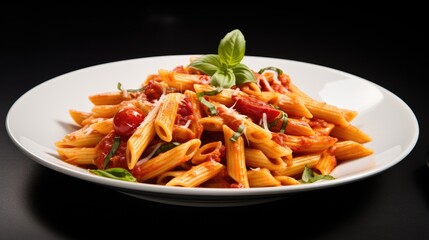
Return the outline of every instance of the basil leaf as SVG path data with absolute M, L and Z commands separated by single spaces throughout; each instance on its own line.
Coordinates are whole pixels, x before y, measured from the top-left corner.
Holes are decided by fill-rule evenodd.
M 237 130 L 230 139 L 230 141 L 234 142 L 238 140 L 239 136 L 240 137 L 244 130 L 245 126 L 243 125 L 239 125 L 238 129 Z
M 169 142 L 167 143 L 166 143 L 162 145 L 157 149 L 152 157 L 154 157 L 160 154 L 161 153 L 163 153 L 176 147 L 180 145 L 180 143 L 178 142 Z
M 232 67 L 240 63 L 243 58 L 245 54 L 245 40 L 243 35 L 240 30 L 236 29 L 225 35 L 225 36 L 220 42 L 218 49 L 218 54 L 220 58 L 221 63 L 225 64 L 230 67 Z
M 234 73 L 232 69 L 226 68 L 228 69 L 219 69 L 211 78 L 211 82 L 209 83 L 213 86 L 223 88 L 231 88 L 234 84 L 235 86 L 235 77 Z
M 233 68 L 233 70 L 236 80 L 235 79 L 236 85 L 238 85 L 243 84 L 249 82 L 256 82 L 256 77 L 252 70 L 250 70 L 246 65 L 239 63 L 241 64 L 239 64 Z
M 276 71 L 278 75 L 282 75 L 283 73 L 284 72 L 280 69 L 279 68 L 270 66 L 271 67 L 268 67 L 260 69 L 261 70 L 257 73 L 262 74 L 265 70 L 269 70 Z
M 207 54 L 209 55 L 204 55 L 196 59 L 192 62 L 188 66 L 198 70 L 199 70 L 211 76 L 212 75 L 222 66 L 219 56 L 214 54 Z
M 217 88 L 217 89 L 211 91 L 201 92 L 197 94 L 198 100 L 208 108 L 210 112 L 210 115 L 217 115 L 216 106 L 208 101 L 204 98 L 205 95 L 209 96 L 213 96 L 221 92 L 222 90 L 221 88 Z
M 110 160 L 114 155 L 119 147 L 121 140 L 122 139 L 118 136 L 115 136 L 114 139 L 114 141 L 112 145 L 111 149 L 107 155 L 105 157 L 103 164 L 103 169 L 105 169 L 110 161 Z
M 287 113 L 286 113 L 282 111 L 283 120 L 281 128 L 279 132 L 282 133 L 286 132 L 285 131 L 286 126 L 287 128 L 288 121 L 288 117 Z
M 143 89 L 145 88 L 140 88 L 138 89 L 126 89 L 127 92 L 137 92 L 145 90 Z M 118 90 L 123 91 L 122 86 L 123 85 L 119 82 L 118 81 L 117 88 Z
M 114 179 L 126 181 L 135 182 L 137 181 L 135 177 L 127 170 L 123 168 L 111 168 L 103 170 L 97 169 L 90 169 L 89 171 L 94 174 L 105 177 Z
M 314 173 L 312 169 L 306 165 L 302 174 L 301 181 L 299 182 L 306 183 L 313 183 L 319 180 L 323 179 L 327 180 L 331 180 L 335 179 L 334 177 L 330 175 L 318 174 Z
M 306 183 L 307 182 L 309 182 L 309 178 L 310 180 L 313 176 L 313 171 L 306 165 L 302 174 L 301 180 Z

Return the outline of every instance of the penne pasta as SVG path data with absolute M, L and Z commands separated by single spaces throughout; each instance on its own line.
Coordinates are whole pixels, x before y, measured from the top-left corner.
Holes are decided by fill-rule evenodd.
M 334 144 L 335 150 L 335 156 L 338 161 L 342 161 L 351 160 L 368 156 L 372 154 L 373 154 L 373 150 L 372 150 L 357 142 L 349 140 L 345 140 L 347 141 L 340 141 Z
M 245 188 L 249 188 L 249 183 L 247 178 L 247 174 L 244 150 L 244 141 L 242 137 L 238 137 L 234 143 L 230 140 L 233 136 L 235 132 L 227 126 L 223 124 L 223 129 L 226 151 L 226 164 L 228 173 L 230 177 L 240 184 Z
M 94 161 L 98 156 L 97 151 L 95 147 L 91 148 L 85 147 L 80 147 L 66 148 L 58 147 L 57 151 L 60 157 L 65 161 L 71 164 L 78 165 L 94 165 Z
M 250 187 L 272 187 L 281 186 L 281 183 L 275 177 L 271 175 L 271 173 L 268 169 L 264 168 L 260 168 L 262 169 L 252 169 L 247 171 L 247 175 L 249 182 Z
M 191 159 L 195 154 L 200 146 L 201 142 L 199 139 L 193 139 L 161 154 L 155 157 L 149 161 L 146 161 L 132 169 L 132 174 L 136 177 L 138 182 L 144 182 L 148 180 L 152 179 L 166 172 L 171 170 L 175 167 Z
M 265 168 L 272 171 L 277 170 L 283 167 L 284 167 L 285 163 L 281 158 L 274 159 L 272 160 L 267 157 L 261 150 L 252 148 L 246 148 L 245 151 L 245 156 L 246 166 L 250 167 L 251 168 Z
M 371 136 L 350 122 L 358 115 L 357 111 L 338 107 L 326 102 L 317 101 L 296 85 L 291 77 L 280 69 L 270 66 L 260 69 L 250 69 L 242 63 L 227 63 L 218 55 L 208 55 L 192 58 L 189 65 L 179 65 L 171 69 L 159 69 L 147 77 L 137 88 L 127 89 L 118 84 L 119 91 L 96 93 L 87 97 L 92 105 L 89 111 L 69 110 L 69 114 L 74 122 L 72 130 L 54 143 L 59 157 L 67 163 L 89 169 L 97 168 L 99 174 L 112 167 L 118 173 L 131 174 L 136 182 L 171 187 L 196 188 L 257 188 L 289 186 L 317 181 L 322 177 L 327 180 L 336 178 L 328 175 L 344 161 L 356 160 L 375 153 L 363 144 L 372 141 Z M 323 174 L 312 179 L 312 175 Z M 109 173 L 102 176 L 109 177 Z
M 196 187 L 210 179 L 216 175 L 223 170 L 225 166 L 215 161 L 206 161 L 194 166 L 189 170 L 180 175 L 175 177 L 168 182 L 165 186 L 171 186 L 192 187 Z
M 362 130 L 358 128 L 353 125 L 349 124 L 348 126 L 335 126 L 332 130 L 330 134 L 332 136 L 338 138 L 342 140 L 349 140 L 354 141 L 360 143 L 366 143 L 371 141 L 372 140 L 370 136 L 362 131 Z
M 155 119 L 154 125 L 157 136 L 163 140 L 167 142 L 171 141 L 173 137 L 173 129 L 176 116 L 180 101 L 185 97 L 179 93 L 172 93 L 167 95 L 166 95 L 165 99 L 161 105 L 160 109 Z

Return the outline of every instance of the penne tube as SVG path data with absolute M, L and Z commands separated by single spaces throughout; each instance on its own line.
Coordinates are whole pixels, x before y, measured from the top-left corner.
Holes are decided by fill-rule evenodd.
M 327 175 L 329 175 L 332 171 L 337 165 L 336 157 L 335 157 L 333 149 L 336 149 L 331 147 L 331 148 L 322 152 L 319 160 L 315 166 L 313 167 L 316 169 L 322 174 Z
M 358 128 L 353 125 L 349 124 L 348 126 L 335 126 L 332 130 L 330 134 L 332 136 L 338 138 L 342 140 L 349 140 L 354 141 L 360 143 L 366 143 L 371 141 L 372 140 L 370 136 Z
M 260 96 L 261 94 L 261 90 L 257 84 L 253 82 L 247 82 L 249 83 L 245 83 L 240 86 L 240 90 L 245 93 L 249 95 L 256 96 Z
M 349 122 L 351 122 L 358 114 L 358 112 L 356 111 L 351 110 L 342 108 L 340 108 L 340 110 L 342 113 L 345 119 Z
M 93 129 L 88 126 L 86 126 L 73 132 L 66 135 L 64 137 L 62 140 L 56 142 L 55 145 L 60 148 L 63 147 L 94 147 L 101 141 L 104 136 L 105 135 L 93 130 Z
M 191 122 L 189 128 L 194 134 L 196 138 L 200 138 L 204 128 L 200 121 L 202 117 L 202 115 L 200 107 L 200 101 L 199 101 L 196 93 L 192 91 L 187 90 L 184 94 L 189 100 L 192 107 L 193 115 L 192 114 Z
M 318 135 L 314 136 L 297 136 L 289 135 L 284 138 L 283 139 L 282 145 L 288 146 L 293 152 L 299 153 L 306 152 L 306 153 L 313 152 L 320 152 L 328 148 L 333 145 L 337 142 L 337 138 L 336 138 L 329 136 Z
M 121 107 L 118 103 L 117 105 L 97 105 L 93 107 L 91 111 L 94 117 L 111 118 L 118 112 Z
M 246 165 L 247 167 L 256 168 L 265 168 L 269 170 L 277 170 L 285 166 L 285 162 L 281 159 L 270 160 L 261 150 L 252 148 L 246 148 L 245 151 L 245 159 Z
M 144 151 L 155 136 L 154 121 L 163 102 L 165 98 L 165 95 L 162 95 L 157 103 L 145 118 L 140 125 L 134 132 L 128 140 L 127 143 L 126 156 L 127 164 L 129 169 L 133 169 Z
M 300 184 L 300 182 L 294 178 L 289 176 L 274 176 L 275 179 L 279 181 L 282 186 L 289 185 L 296 185 Z
M 102 119 L 101 121 L 97 121 L 97 122 L 91 124 L 90 127 L 96 131 L 102 134 L 104 134 L 106 135 L 113 130 L 114 130 L 113 122 L 113 118 L 109 118 L 107 119 Z
M 181 92 L 183 92 L 187 90 L 194 90 L 193 85 L 200 82 L 204 75 L 192 74 L 178 73 L 163 69 L 159 69 L 158 73 L 161 78 L 169 87 L 174 88 L 180 91 Z
M 184 170 L 179 170 L 175 171 L 168 171 L 160 175 L 156 178 L 156 184 L 161 185 L 165 185 L 172 179 L 176 177 L 181 175 L 187 171 Z
M 342 161 L 351 160 L 368 156 L 372 154 L 373 154 L 373 150 L 368 148 L 361 144 L 357 142 L 349 140 L 345 140 L 347 141 L 338 141 L 338 142 L 334 144 L 335 150 L 334 154 L 335 154 L 337 161 Z
M 203 127 L 205 131 L 222 131 L 222 126 L 224 123 L 223 119 L 219 116 L 207 116 L 209 117 L 204 117 L 200 119 L 200 123 Z
M 215 95 L 209 96 L 207 96 L 210 100 L 226 106 L 229 107 L 233 106 L 234 102 L 231 97 L 235 94 L 239 96 L 247 96 L 247 94 L 241 91 L 239 91 L 232 89 L 222 89 L 222 91 Z M 211 91 L 215 90 L 216 88 L 209 85 L 198 84 L 194 84 L 194 88 L 196 93 Z
M 244 116 L 239 114 L 235 111 L 225 107 L 224 105 L 219 105 L 217 108 L 220 116 L 228 127 L 236 131 L 240 125 L 244 125 L 245 129 L 243 133 L 248 141 L 252 142 L 257 143 L 265 142 L 271 139 L 272 137 L 271 133 L 260 126 L 252 122 L 249 118 L 245 118 Z
M 225 168 L 224 165 L 215 161 L 206 161 L 192 167 L 191 169 L 180 175 L 175 177 L 169 181 L 166 185 L 167 186 L 193 187 L 196 187 L 210 179 L 215 176 Z
M 301 136 L 311 136 L 316 135 L 316 134 L 313 129 L 306 120 L 302 120 L 294 118 L 288 118 L 286 127 L 284 131 L 285 135 L 286 134 Z M 283 123 L 283 119 L 280 119 L 275 126 L 271 127 L 270 130 L 275 132 L 279 132 Z
M 293 177 L 297 175 L 302 174 L 306 165 L 311 168 L 316 165 L 320 158 L 321 154 L 319 153 L 315 153 L 306 155 L 302 156 L 296 157 L 293 160 L 293 164 L 291 165 L 287 165 L 278 170 L 273 171 L 273 175 L 276 176 L 288 176 Z
M 219 163 L 220 159 L 221 155 L 222 155 L 223 145 L 221 141 L 214 141 L 216 142 L 211 142 L 207 143 L 200 147 L 195 155 L 192 159 L 192 163 L 195 164 L 199 164 L 205 161 L 212 160 L 218 161 Z
M 305 98 L 301 98 L 301 99 L 304 104 L 314 117 L 326 120 L 326 121 L 337 125 L 343 126 L 347 126 L 350 124 L 349 123 L 345 117 L 340 109 L 332 105 L 330 105 L 324 102 L 320 102 L 313 100 Z
M 155 119 L 154 125 L 156 133 L 163 141 L 170 142 L 173 137 L 173 128 L 177 114 L 178 107 L 180 102 L 183 98 L 183 94 L 177 93 L 171 93 L 166 95 L 165 94 L 165 99 L 163 102 Z
M 171 170 L 176 167 L 189 160 L 193 157 L 200 146 L 201 142 L 199 139 L 193 139 L 189 141 L 167 151 L 162 153 L 155 157 L 136 166 L 132 169 L 132 173 L 136 178 L 138 182 L 144 182 L 148 180 L 152 179 L 166 172 Z
M 84 147 L 68 148 L 64 148 L 58 147 L 57 151 L 60 157 L 65 161 L 71 164 L 78 165 L 95 165 L 94 160 L 98 157 L 97 150 L 95 147 L 90 148 Z
M 92 113 L 88 112 L 84 112 L 72 109 L 70 111 L 69 109 L 69 114 L 76 124 L 77 123 L 80 127 L 84 126 L 83 122 L 87 119 L 92 116 Z
M 88 97 L 91 102 L 95 105 L 115 105 L 119 104 L 125 100 L 129 100 L 129 98 L 124 97 L 124 93 L 119 91 L 117 92 L 110 92 L 102 93 L 91 95 Z
M 272 159 L 276 159 L 284 157 L 292 157 L 292 150 L 287 146 L 283 146 L 277 143 L 277 142 L 273 140 L 269 140 L 261 143 L 252 143 L 250 147 L 255 148 L 261 150 L 268 158 Z
M 247 175 L 249 182 L 250 187 L 274 187 L 281 186 L 281 183 L 273 176 L 271 174 L 269 170 L 265 168 L 262 168 L 254 170 L 249 170 L 247 171 Z
M 289 94 L 285 94 L 285 95 L 277 93 L 277 101 L 272 103 L 273 104 L 278 107 L 289 115 L 302 117 L 311 118 L 313 117 L 313 114 L 304 103 L 304 102 L 297 98 L 293 95 Z
M 225 141 L 226 153 L 227 170 L 230 177 L 243 186 L 243 188 L 249 188 L 249 183 L 247 177 L 247 172 L 245 159 L 244 146 L 244 141 L 242 137 L 238 137 L 234 143 L 229 139 L 233 136 L 235 132 L 230 128 L 226 125 L 223 125 L 224 141 Z

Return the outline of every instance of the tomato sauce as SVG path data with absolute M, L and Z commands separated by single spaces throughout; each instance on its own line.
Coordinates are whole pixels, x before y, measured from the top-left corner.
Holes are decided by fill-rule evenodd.
M 110 151 L 114 142 L 114 139 L 116 135 L 114 131 L 112 131 L 104 137 L 97 146 L 97 150 L 99 154 L 97 159 L 95 159 L 95 165 L 96 165 L 98 169 L 103 169 L 104 160 Z M 109 164 L 105 168 L 119 167 L 123 168 L 128 169 L 127 163 L 126 160 L 126 152 L 127 140 L 129 139 L 121 139 L 121 142 L 116 152 L 110 160 Z

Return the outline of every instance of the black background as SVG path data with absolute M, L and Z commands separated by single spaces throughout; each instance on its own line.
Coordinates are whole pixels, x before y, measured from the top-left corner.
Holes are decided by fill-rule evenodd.
M 60 8 L 0 7 L 0 78 L 1 82 L 0 107 L 1 130 L 0 149 L 0 239 L 67 239 L 135 235 L 142 239 L 152 236 L 173 236 L 187 238 L 228 237 L 227 232 L 245 236 L 261 235 L 266 237 L 331 239 L 429 239 L 429 198 L 428 135 L 427 92 L 424 84 L 427 79 L 427 27 L 422 6 L 412 5 L 383 6 L 337 5 L 331 8 L 283 6 L 272 3 L 263 3 L 246 7 L 231 6 L 219 3 L 209 3 L 205 6 L 183 3 L 172 6 L 170 4 L 98 7 Z M 39 84 L 56 76 L 88 66 L 134 58 L 163 55 L 205 53 L 215 53 L 220 39 L 235 27 L 242 31 L 247 41 L 246 55 L 284 58 L 318 64 L 348 72 L 371 81 L 389 90 L 405 101 L 413 110 L 419 122 L 420 136 L 415 148 L 403 161 L 376 176 L 343 186 L 302 194 L 271 203 L 244 207 L 216 208 L 200 208 L 165 205 L 132 198 L 112 190 L 58 173 L 38 164 L 19 151 L 9 138 L 5 129 L 5 118 L 10 107 L 24 93 Z

